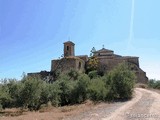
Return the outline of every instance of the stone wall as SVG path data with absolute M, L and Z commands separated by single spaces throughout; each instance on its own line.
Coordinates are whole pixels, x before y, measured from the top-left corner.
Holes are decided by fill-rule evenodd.
M 65 72 L 70 70 L 73 69 L 74 69 L 80 72 L 84 72 L 85 70 L 85 62 L 81 59 L 77 57 L 66 57 L 64 58 L 63 58 L 59 60 L 52 60 L 51 67 L 51 71 L 57 71 L 57 70 L 61 72 Z
M 79 56 L 75 56 L 81 59 L 86 62 L 88 61 L 88 56 L 86 55 L 83 55 Z
M 102 57 L 98 57 L 99 62 L 98 69 L 100 71 L 106 73 L 110 71 L 119 64 L 125 62 L 129 63 L 127 64 L 133 66 L 134 66 L 133 72 L 134 70 L 135 74 L 136 72 L 137 82 L 142 83 L 147 83 L 148 79 L 146 76 L 146 74 L 143 70 L 139 68 L 139 62 L 138 57 L 132 57 L 134 58 L 130 57 L 121 57 L 117 58 L 112 56 L 113 57 L 104 56 Z

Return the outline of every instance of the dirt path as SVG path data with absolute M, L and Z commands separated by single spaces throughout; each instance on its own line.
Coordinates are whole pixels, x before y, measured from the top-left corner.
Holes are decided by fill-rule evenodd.
M 144 89 L 138 88 L 135 89 L 136 94 L 135 98 L 127 103 L 123 106 L 118 109 L 109 116 L 105 118 L 102 119 L 104 120 L 130 120 L 128 119 L 137 120 L 160 120 L 160 94 L 159 94 L 155 92 Z
M 160 120 L 160 94 L 157 93 L 152 91 L 140 88 L 136 88 L 135 91 L 135 96 L 132 100 L 122 103 L 117 103 L 111 104 L 111 106 L 102 107 L 101 109 L 97 109 L 93 110 L 83 113 L 78 116 L 73 117 L 66 120 Z

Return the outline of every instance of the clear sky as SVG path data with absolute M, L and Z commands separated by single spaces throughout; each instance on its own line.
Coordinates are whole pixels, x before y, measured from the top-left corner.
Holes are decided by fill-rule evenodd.
M 56 59 L 63 54 L 63 42 L 67 41 L 69 37 L 76 45 L 75 47 L 76 55 L 80 55 L 89 54 L 93 46 L 96 50 L 101 49 L 103 44 L 108 49 L 114 50 L 115 53 L 126 56 L 139 56 L 140 66 L 147 74 L 148 78 L 153 78 L 160 79 L 160 12 L 160 0 L 0 0 L 0 78 L 20 78 L 23 72 L 27 73 L 30 72 L 38 72 L 42 70 L 50 70 L 51 62 L 52 59 Z

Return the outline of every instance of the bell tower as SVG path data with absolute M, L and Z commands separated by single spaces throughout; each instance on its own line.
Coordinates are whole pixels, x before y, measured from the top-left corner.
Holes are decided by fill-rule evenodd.
M 64 43 L 64 57 L 73 56 L 75 56 L 74 49 L 75 44 L 73 42 L 69 41 L 65 42 Z

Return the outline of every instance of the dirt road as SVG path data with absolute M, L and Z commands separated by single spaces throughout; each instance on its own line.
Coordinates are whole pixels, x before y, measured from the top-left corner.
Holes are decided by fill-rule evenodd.
M 135 89 L 136 94 L 135 98 L 128 102 L 124 105 L 116 110 L 107 117 L 102 119 L 103 120 L 127 120 L 131 119 L 136 120 L 160 120 L 160 94 L 159 94 L 155 92 L 144 89 L 138 88 Z
M 112 107 L 105 107 L 107 108 L 102 107 L 101 109 L 97 109 L 87 112 L 89 113 L 84 113 L 78 116 L 70 118 L 69 120 L 160 120 L 160 94 L 157 93 L 152 91 L 140 88 L 136 88 L 135 91 L 135 95 L 133 99 L 129 101 L 122 103 L 115 103 L 110 106 Z

